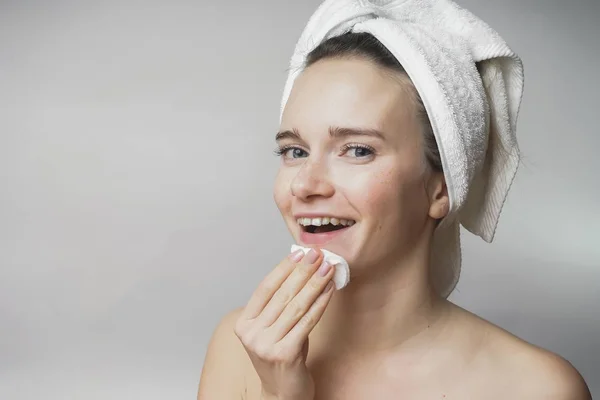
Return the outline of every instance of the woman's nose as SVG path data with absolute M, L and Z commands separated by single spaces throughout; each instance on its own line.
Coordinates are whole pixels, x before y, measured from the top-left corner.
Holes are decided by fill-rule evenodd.
M 331 197 L 334 192 L 333 186 L 329 181 L 327 177 L 327 172 L 325 166 L 321 163 L 312 162 L 307 160 L 302 166 L 292 181 L 291 186 L 291 191 L 292 195 L 302 200 L 308 200 L 313 197 Z

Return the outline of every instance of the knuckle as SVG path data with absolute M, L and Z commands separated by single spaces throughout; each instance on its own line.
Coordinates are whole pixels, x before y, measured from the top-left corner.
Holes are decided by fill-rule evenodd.
M 283 270 L 289 270 L 289 269 L 294 267 L 296 263 L 293 262 L 289 257 L 285 257 L 278 265 L 277 267 Z
M 259 336 L 255 334 L 247 334 L 244 341 L 244 346 L 249 350 L 256 354 L 257 354 L 261 351 L 262 345 L 261 341 Z
M 262 338 L 261 332 L 256 329 L 247 329 L 241 334 L 240 340 L 245 348 L 253 352 L 259 347 L 261 346 Z
M 310 268 L 312 267 L 302 264 L 297 267 L 293 272 L 290 277 L 291 280 L 296 281 L 300 281 L 304 280 L 313 273 L 311 272 Z
M 302 268 L 298 268 L 299 272 L 304 279 L 311 277 L 313 275 L 319 264 L 317 263 L 315 264 L 305 265 L 304 264 Z
M 245 325 L 242 321 L 238 321 L 235 325 L 233 330 L 235 335 L 242 341 L 243 341 L 246 335 L 246 333 L 247 329 Z
M 240 339 L 242 339 L 243 335 L 243 328 L 239 322 L 238 321 L 234 327 L 233 331 L 236 337 L 237 337 Z
M 236 333 L 237 336 L 240 341 L 245 348 L 247 348 L 251 347 L 252 339 L 250 335 L 248 333 L 244 332 L 240 332 L 239 334 Z
M 316 322 L 314 316 L 313 316 L 310 314 L 306 314 L 302 316 L 298 322 L 299 325 L 303 327 L 308 327 L 312 326 Z
M 268 296 L 272 291 L 272 285 L 270 281 L 262 281 L 258 286 L 256 290 L 256 292 L 260 297 L 264 298 Z
M 281 288 L 274 294 L 273 298 L 275 302 L 283 304 L 288 304 L 291 300 L 291 296 L 287 291 L 282 288 Z
M 300 302 L 297 298 L 293 298 L 287 306 L 290 317 L 295 320 L 300 318 L 304 313 L 305 312 L 304 308 L 300 303 Z
M 235 322 L 233 329 L 235 334 L 239 336 L 243 335 L 247 330 L 250 322 L 243 317 L 241 315 Z
M 311 291 L 321 292 L 322 290 L 322 283 L 317 279 L 311 279 L 308 283 L 307 285 Z

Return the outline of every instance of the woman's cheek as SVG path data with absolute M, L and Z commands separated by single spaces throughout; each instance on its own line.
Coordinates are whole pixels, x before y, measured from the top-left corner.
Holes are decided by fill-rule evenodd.
M 355 202 L 363 205 L 364 211 L 369 210 L 370 213 L 376 213 L 385 210 L 389 210 L 392 205 L 396 209 L 399 195 L 397 190 L 399 185 L 393 180 L 391 172 L 381 172 L 379 173 L 371 173 L 367 175 L 354 176 L 352 190 L 355 198 Z

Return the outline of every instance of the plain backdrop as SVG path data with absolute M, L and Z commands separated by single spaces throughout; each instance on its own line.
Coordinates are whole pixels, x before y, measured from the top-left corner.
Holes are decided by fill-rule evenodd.
M 278 160 L 272 153 L 278 122 L 280 98 L 293 46 L 319 0 L 195 1 L 41 1 L 0 1 L 0 399 L 194 399 L 208 341 L 222 314 L 245 303 L 260 280 L 287 254 L 291 240 L 271 196 Z M 600 397 L 600 202 L 598 108 L 600 57 L 600 2 L 596 0 L 463 0 L 459 2 L 494 27 L 523 58 L 526 75 L 525 94 L 517 131 L 525 159 L 507 201 L 493 245 L 464 232 L 463 274 L 453 301 L 531 342 L 561 354 L 580 370 L 594 394 Z

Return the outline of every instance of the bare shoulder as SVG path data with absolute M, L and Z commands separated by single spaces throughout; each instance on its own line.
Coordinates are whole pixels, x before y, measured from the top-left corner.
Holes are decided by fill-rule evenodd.
M 528 374 L 532 378 L 524 382 L 520 388 L 524 398 L 545 398 L 559 400 L 591 400 L 591 394 L 582 376 L 570 362 L 558 355 L 547 350 L 529 345 L 530 349 L 528 354 L 524 354 L 525 361 L 523 371 Z
M 591 400 L 591 394 L 582 376 L 571 363 L 559 355 L 523 340 L 502 328 L 476 315 L 461 309 L 467 325 L 482 332 L 481 348 L 477 357 L 477 364 L 486 375 L 498 385 L 498 391 L 511 398 L 518 399 L 584 400 Z
M 214 330 L 207 349 L 198 391 L 198 399 L 201 400 L 218 398 L 225 399 L 233 398 L 237 399 L 244 398 L 244 393 L 246 389 L 245 380 L 249 359 L 241 343 L 235 334 L 234 330 L 236 322 L 243 311 L 243 306 L 230 311 L 222 317 Z

